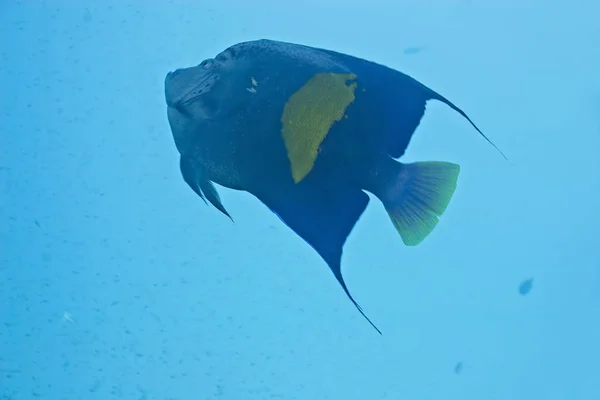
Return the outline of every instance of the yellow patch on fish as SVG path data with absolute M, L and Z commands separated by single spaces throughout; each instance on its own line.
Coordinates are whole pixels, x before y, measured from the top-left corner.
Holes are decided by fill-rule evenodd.
M 352 74 L 330 73 L 318 73 L 292 95 L 286 104 L 281 118 L 282 126 L 282 134 L 290 161 L 293 179 L 298 184 L 312 169 L 318 155 L 320 146 L 334 123 L 343 117 L 347 108 L 355 99 L 354 93 L 358 82 L 346 83 L 356 79 L 356 75 Z

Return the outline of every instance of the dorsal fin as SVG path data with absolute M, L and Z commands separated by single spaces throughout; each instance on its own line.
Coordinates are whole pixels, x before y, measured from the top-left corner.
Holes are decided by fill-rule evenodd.
M 460 114 L 462 116 L 478 131 L 480 135 L 500 153 L 508 162 L 512 164 L 512 163 L 502 151 L 488 138 L 470 118 L 465 112 L 450 101 L 444 97 L 433 91 L 430 91 L 435 95 L 434 99 L 438 100 L 444 103 Z
M 359 84 L 364 83 L 378 91 L 378 95 L 388 103 L 383 110 L 390 122 L 389 134 L 390 146 L 389 151 L 391 156 L 395 158 L 402 156 L 424 113 L 427 100 L 433 99 L 443 102 L 464 117 L 478 132 L 490 144 L 512 165 L 512 163 L 507 157 L 474 123 L 462 110 L 447 99 L 414 78 L 392 68 L 354 56 L 325 49 L 318 49 L 341 61 L 350 71 L 357 75 Z

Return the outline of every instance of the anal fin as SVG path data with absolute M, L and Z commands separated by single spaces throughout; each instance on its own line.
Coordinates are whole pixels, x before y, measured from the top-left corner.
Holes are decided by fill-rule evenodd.
M 341 267 L 342 248 L 347 238 L 369 202 L 368 194 L 357 188 L 345 187 L 334 179 L 315 181 L 315 175 L 311 175 L 305 180 L 283 191 L 273 190 L 255 196 L 273 212 L 291 229 L 313 248 L 325 261 L 350 300 L 367 321 L 381 334 L 381 332 L 366 315 L 350 293 L 342 276 Z

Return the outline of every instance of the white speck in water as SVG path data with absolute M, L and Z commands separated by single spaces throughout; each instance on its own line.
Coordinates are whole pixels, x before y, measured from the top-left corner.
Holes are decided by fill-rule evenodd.
M 64 311 L 63 314 L 63 320 L 70 323 L 74 322 L 70 313 L 66 311 Z

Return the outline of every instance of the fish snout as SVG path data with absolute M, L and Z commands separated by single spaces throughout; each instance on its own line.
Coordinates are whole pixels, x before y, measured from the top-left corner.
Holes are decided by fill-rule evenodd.
M 173 83 L 173 81 L 179 77 L 180 77 L 183 72 L 183 69 L 175 69 L 177 70 L 167 72 L 166 76 L 165 77 L 165 88 L 169 87 L 169 85 Z
M 190 113 L 193 108 L 198 115 L 211 115 L 215 112 L 200 112 L 199 109 L 206 106 L 214 98 L 205 95 L 213 91 L 217 82 L 221 79 L 222 69 L 219 61 L 212 59 L 206 59 L 197 65 L 189 67 L 176 69 L 168 72 L 165 77 L 164 82 L 165 99 L 168 107 L 175 109 L 183 113 Z
M 167 73 L 164 80 L 164 84 L 165 98 L 168 105 L 176 108 L 182 102 L 186 101 L 197 85 L 197 82 L 203 80 L 208 71 L 205 70 L 196 66 L 197 67 L 183 68 L 176 69 Z
M 174 71 L 169 71 L 166 75 L 164 80 L 164 84 L 165 98 L 167 105 L 171 107 L 175 107 L 178 103 L 176 93 L 177 89 L 173 83 L 174 79 L 180 74 L 180 70 L 176 70 Z

